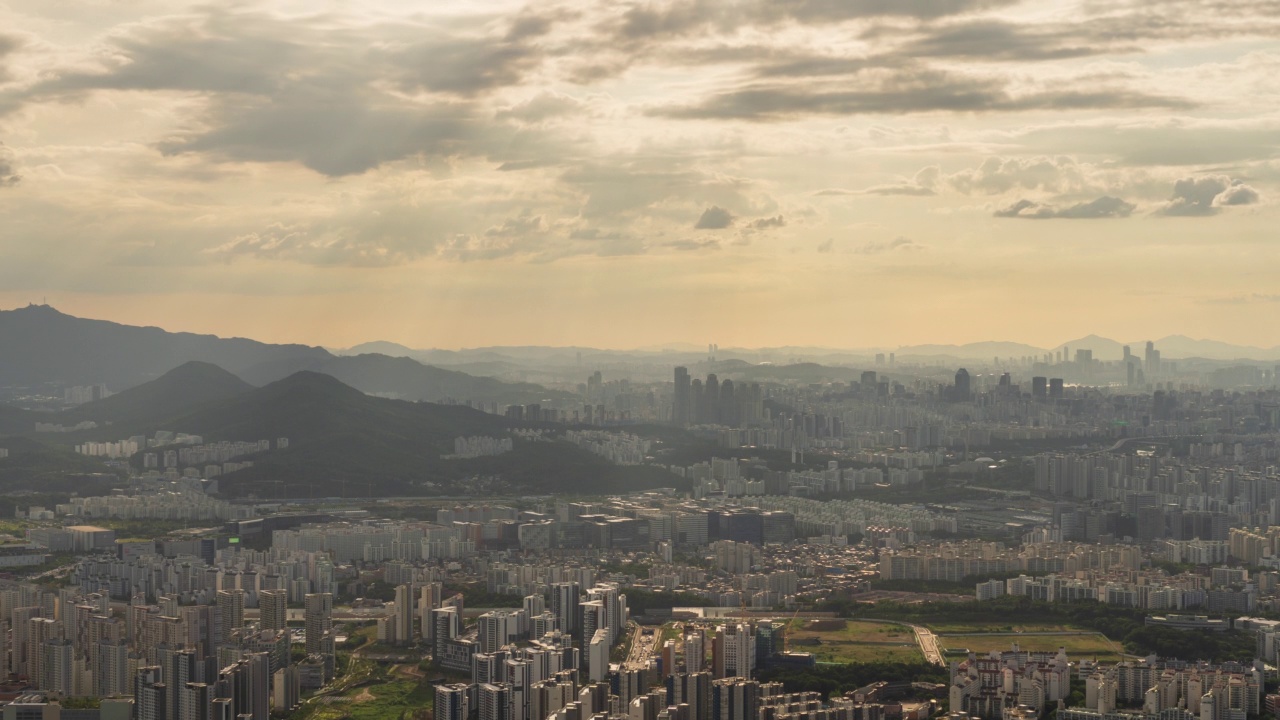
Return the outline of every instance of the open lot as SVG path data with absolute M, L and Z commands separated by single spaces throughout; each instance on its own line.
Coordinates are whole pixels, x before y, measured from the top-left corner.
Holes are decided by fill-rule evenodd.
M 338 695 L 315 699 L 301 708 L 291 717 L 295 720 L 385 720 L 416 720 L 427 715 L 434 705 L 434 685 L 411 666 L 394 666 L 388 671 L 382 668 L 374 670 L 374 677 L 357 687 L 353 687 Z
M 1060 647 L 1065 647 L 1069 658 L 1075 660 L 1086 658 L 1113 661 L 1122 659 L 1119 646 L 1099 633 L 1075 632 L 1065 634 L 1050 632 L 1015 632 L 1011 633 L 997 632 L 998 633 L 939 634 L 939 643 L 948 650 L 966 649 L 981 654 L 995 650 L 1000 651 L 1009 650 L 1015 642 L 1023 650 L 1038 652 L 1056 651 Z
M 1003 623 L 993 621 L 922 623 L 932 631 L 940 635 L 949 634 L 1010 633 L 1082 632 L 1090 632 L 1087 629 L 1065 624 L 1043 623 Z
M 885 662 L 922 662 L 923 657 L 911 628 L 905 625 L 841 620 L 810 620 L 799 619 L 791 621 L 787 631 L 789 650 L 813 653 L 818 662 L 829 663 Z

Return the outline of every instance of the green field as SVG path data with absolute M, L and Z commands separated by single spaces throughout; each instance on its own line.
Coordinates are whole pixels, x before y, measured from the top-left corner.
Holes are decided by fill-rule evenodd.
M 434 686 L 427 679 L 413 676 L 411 666 L 393 666 L 389 672 L 380 667 L 373 670 L 372 677 L 357 687 L 350 688 L 338 695 L 314 699 L 306 704 L 291 716 L 292 720 L 339 720 L 347 718 L 351 720 L 416 720 L 423 717 L 433 708 Z
M 989 652 L 1010 650 L 1015 641 L 1022 650 L 1036 652 L 1050 652 L 1064 646 L 1069 658 L 1073 660 L 1092 658 L 1109 661 L 1121 660 L 1118 646 L 1099 633 L 1090 633 L 1074 635 L 1063 635 L 1030 633 L 994 634 L 971 633 L 967 634 L 939 634 L 939 643 L 949 650 L 967 649 L 980 654 Z
M 1063 632 L 1089 632 L 1086 628 L 1063 624 L 1045 623 L 1028 623 L 1002 624 L 995 622 L 951 622 L 937 623 L 928 622 L 922 623 L 937 635 L 952 634 L 1010 633 L 1014 632 L 1027 633 Z
M 923 656 L 916 642 L 913 631 L 907 626 L 894 624 L 839 620 L 808 620 L 796 619 L 789 624 L 787 632 L 789 651 L 813 653 L 819 663 L 919 662 L 923 662 Z

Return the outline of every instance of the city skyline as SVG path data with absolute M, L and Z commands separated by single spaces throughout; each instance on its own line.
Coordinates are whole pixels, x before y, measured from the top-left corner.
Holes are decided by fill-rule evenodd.
M 1277 308 L 1276 211 L 1280 20 L 1269 3 L 951 1 L 944 3 L 683 1 L 623 4 L 576 0 L 548 5 L 486 0 L 430 9 L 394 0 L 360 4 L 257 0 L 222 9 L 195 3 L 66 4 L 16 0 L 0 8 L 0 307 L 42 298 L 76 314 L 213 333 L 344 347 L 381 338 L 421 348 L 535 344 L 628 347 L 710 339 L 724 346 L 882 346 L 1011 339 L 1042 346 L 1091 333 L 1128 339 L 1179 334 L 1268 347 L 1280 344 L 1280 329 L 1255 322 Z

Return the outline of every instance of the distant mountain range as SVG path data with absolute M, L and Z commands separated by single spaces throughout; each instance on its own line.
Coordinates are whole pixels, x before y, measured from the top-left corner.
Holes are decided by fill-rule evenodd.
M 337 357 L 323 348 L 298 345 L 275 345 L 242 339 L 168 332 L 158 328 L 133 326 L 69 316 L 45 305 L 33 305 L 0 313 L 0 386 L 36 387 L 105 384 L 114 392 L 152 380 L 192 360 L 212 364 L 253 385 L 263 385 L 304 370 L 329 374 L 366 393 L 417 401 L 470 400 L 505 403 L 529 403 L 563 396 L 535 384 L 506 382 L 425 365 L 410 359 L 371 354 Z
M 591 348 L 521 347 L 491 347 L 459 350 L 415 349 L 393 342 L 372 342 L 345 349 L 332 350 L 335 355 L 344 356 L 372 352 L 494 376 L 517 374 L 523 368 L 580 366 L 588 368 L 631 362 L 641 365 L 699 364 L 707 360 L 706 349 L 692 349 L 686 346 L 613 350 Z M 716 351 L 717 362 L 735 361 L 756 364 L 764 362 L 780 365 L 819 363 L 827 365 L 866 364 L 878 354 L 894 353 L 898 360 L 941 359 L 981 359 L 1040 356 L 1067 348 L 1073 360 L 1076 349 L 1091 349 L 1095 359 L 1110 361 L 1122 359 L 1124 345 L 1128 344 L 1133 354 L 1143 356 L 1146 340 L 1125 343 L 1093 335 L 1047 348 L 1017 342 L 989 341 L 960 344 L 925 344 L 888 348 L 842 349 L 811 347 L 758 348 L 721 348 Z M 1154 340 L 1155 346 L 1166 359 L 1198 358 L 1223 361 L 1238 360 L 1268 361 L 1280 359 L 1280 346 L 1269 348 L 1242 346 L 1211 340 L 1197 340 L 1179 334 Z

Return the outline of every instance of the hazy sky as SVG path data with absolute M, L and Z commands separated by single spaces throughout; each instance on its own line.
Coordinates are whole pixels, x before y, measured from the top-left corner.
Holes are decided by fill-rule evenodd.
M 1263 345 L 1280 344 L 1280 0 L 1156 0 L 1013 2 L 1005 0 L 716 0 L 532 2 L 291 1 L 189 4 L 176 0 L 0 0 L 0 307 L 42 299 L 73 314 L 271 340 L 346 345 L 377 339 L 440 347 L 536 343 L 631 347 L 674 340 L 753 346 L 804 344 L 847 347 L 1003 339 L 1050 345 L 1093 331 L 1126 340 L 1176 333 Z

